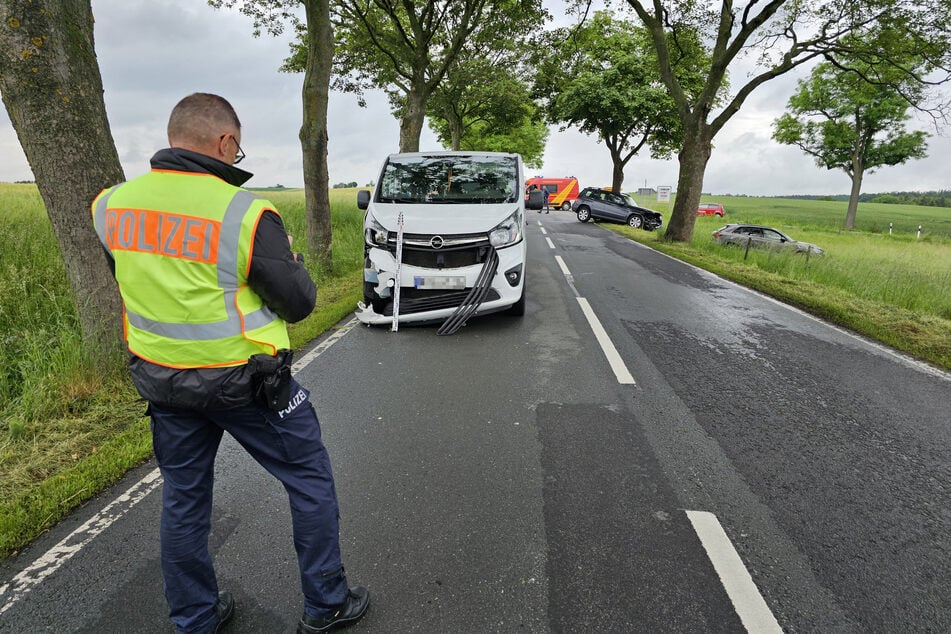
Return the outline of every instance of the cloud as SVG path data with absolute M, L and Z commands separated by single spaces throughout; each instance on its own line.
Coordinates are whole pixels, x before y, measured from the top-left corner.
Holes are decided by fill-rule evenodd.
M 201 0 L 93 0 L 96 49 L 104 85 L 106 109 L 119 155 L 127 178 L 143 173 L 153 152 L 167 144 L 165 128 L 170 110 L 181 97 L 196 91 L 215 92 L 231 100 L 243 122 L 242 146 L 249 156 L 241 166 L 256 174 L 249 186 L 301 186 L 303 182 L 299 133 L 302 117 L 301 90 L 303 75 L 277 72 L 288 53 L 292 35 L 252 37 L 252 21 L 234 10 L 214 10 Z M 779 116 L 800 75 L 790 75 L 771 81 L 757 90 L 717 137 L 704 181 L 704 192 L 761 195 L 804 193 L 827 194 L 848 192 L 850 184 L 846 175 L 817 168 L 812 159 L 793 148 L 778 145 L 770 139 L 772 120 Z M 353 95 L 332 93 L 328 116 L 330 182 L 373 182 L 385 156 L 398 150 L 399 127 L 382 92 L 367 94 L 367 108 L 359 108 Z M 559 131 L 553 127 L 541 169 L 528 169 L 529 175 L 577 176 L 583 185 L 607 185 L 611 182 L 612 167 L 608 151 L 597 139 L 572 130 Z M 884 168 L 866 178 L 864 191 L 951 189 L 941 158 L 951 150 L 948 138 L 933 137 L 929 158 L 898 167 Z M 625 188 L 677 184 L 678 161 L 655 161 L 645 156 L 632 158 L 625 171 Z M 0 181 L 29 180 L 33 177 L 5 111 L 0 111 Z M 433 133 L 425 126 L 421 140 L 421 150 L 440 149 Z M 746 82 L 744 68 L 734 73 L 736 86 Z M 554 14 L 563 13 L 559 7 L 548 7 Z

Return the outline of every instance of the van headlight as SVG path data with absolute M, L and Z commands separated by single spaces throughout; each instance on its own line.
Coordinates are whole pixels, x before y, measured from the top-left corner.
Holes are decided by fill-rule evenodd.
M 388 231 L 372 216 L 368 216 L 368 221 L 364 231 L 365 238 L 365 242 L 368 246 L 375 247 L 385 247 L 387 243 Z
M 490 231 L 488 235 L 490 244 L 496 248 L 504 247 L 519 242 L 522 238 L 522 216 L 521 211 L 517 209 L 515 212 Z

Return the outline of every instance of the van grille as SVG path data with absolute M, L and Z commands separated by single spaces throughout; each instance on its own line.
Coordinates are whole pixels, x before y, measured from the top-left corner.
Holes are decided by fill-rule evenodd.
M 435 269 L 461 268 L 485 263 L 491 248 L 487 235 L 482 233 L 479 234 L 463 234 L 444 236 L 429 234 L 403 234 L 403 263 L 413 266 Z M 388 232 L 387 249 L 395 255 L 396 249 L 396 232 Z M 438 249 L 433 246 L 434 242 L 442 245 Z

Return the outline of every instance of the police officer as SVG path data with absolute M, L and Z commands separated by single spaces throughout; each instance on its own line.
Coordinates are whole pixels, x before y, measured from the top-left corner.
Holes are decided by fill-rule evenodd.
M 291 378 L 287 323 L 304 319 L 314 308 L 317 288 L 294 253 L 279 214 L 270 202 L 240 187 L 253 175 L 234 166 L 242 159 L 240 122 L 230 103 L 216 94 L 196 93 L 182 99 L 172 110 L 168 124 L 169 147 L 153 155 L 150 172 L 102 192 L 93 203 L 94 224 L 114 272 L 124 304 L 124 322 L 133 382 L 149 406 L 155 456 L 164 479 L 161 524 L 161 563 L 170 617 L 179 632 L 213 632 L 234 614 L 234 598 L 219 590 L 207 542 L 211 525 L 214 460 L 224 430 L 233 436 L 263 467 L 280 480 L 288 492 L 305 609 L 298 625 L 298 633 L 322 632 L 356 623 L 369 609 L 369 593 L 364 587 L 349 588 L 340 556 L 337 501 L 331 467 L 308 391 Z

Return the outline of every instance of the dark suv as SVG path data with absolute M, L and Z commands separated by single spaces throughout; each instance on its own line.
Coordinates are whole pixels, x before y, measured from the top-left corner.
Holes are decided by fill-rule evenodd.
M 584 189 L 572 205 L 572 209 L 577 215 L 578 221 L 585 222 L 591 219 L 625 223 L 634 228 L 642 228 L 646 230 L 655 230 L 663 225 L 663 220 L 661 214 L 655 211 L 638 206 L 632 198 L 626 194 L 619 194 L 605 189 L 588 187 Z

